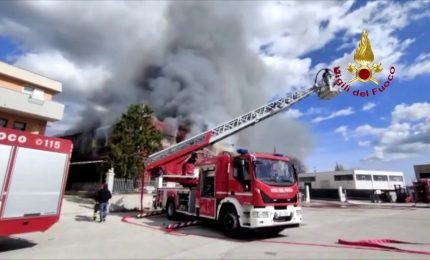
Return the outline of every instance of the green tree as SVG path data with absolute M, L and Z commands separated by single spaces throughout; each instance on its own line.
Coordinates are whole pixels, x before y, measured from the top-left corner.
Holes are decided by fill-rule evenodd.
M 108 159 L 109 163 L 114 169 L 117 176 L 122 177 L 135 178 L 144 172 L 144 160 L 148 155 L 161 149 L 161 134 L 158 129 L 155 128 L 152 122 L 152 117 L 153 111 L 148 105 L 131 104 L 128 108 L 127 112 L 114 124 L 109 142 L 109 151 Z

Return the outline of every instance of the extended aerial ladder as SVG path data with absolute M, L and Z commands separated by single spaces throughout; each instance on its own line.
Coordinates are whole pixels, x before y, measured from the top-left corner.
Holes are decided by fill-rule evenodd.
M 273 116 L 287 109 L 315 92 L 321 99 L 327 100 L 333 98 L 341 92 L 341 88 L 335 84 L 336 80 L 332 71 L 326 68 L 321 70 L 316 74 L 314 83 L 312 86 L 297 92 L 290 93 L 285 96 L 227 122 L 203 133 L 194 136 L 158 152 L 151 154 L 145 161 L 145 172 L 151 176 L 158 176 L 158 188 L 162 185 L 163 181 L 178 182 L 184 185 L 194 185 L 198 183 L 197 176 L 191 176 L 183 175 L 182 165 L 189 159 L 191 154 L 222 140 L 236 133 Z M 144 179 L 142 179 L 141 200 L 141 213 L 143 213 L 144 205 L 143 199 L 144 197 Z M 323 72 L 322 77 L 318 81 L 318 75 Z
M 339 94 L 341 90 L 335 83 L 334 75 L 330 69 L 322 69 L 316 74 L 314 85 L 310 87 L 300 91 L 288 94 L 284 97 L 276 100 L 220 125 L 210 130 L 187 139 L 177 144 L 171 146 L 163 150 L 150 155 L 145 162 L 147 172 L 151 172 L 152 170 L 177 160 L 184 160 L 189 155 L 194 152 L 224 139 L 236 133 L 273 116 L 278 113 L 287 109 L 299 102 L 313 93 L 317 93 L 320 98 L 327 100 L 332 98 Z M 164 177 L 176 175 L 178 177 L 182 174 L 178 173 L 163 173 Z M 323 75 L 319 81 L 317 81 L 319 73 L 324 71 Z

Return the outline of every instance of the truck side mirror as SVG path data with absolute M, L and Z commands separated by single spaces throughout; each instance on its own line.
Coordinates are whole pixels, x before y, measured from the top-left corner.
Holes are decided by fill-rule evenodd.
M 293 164 L 292 163 L 292 167 L 295 180 L 298 182 L 298 173 L 295 165 Z

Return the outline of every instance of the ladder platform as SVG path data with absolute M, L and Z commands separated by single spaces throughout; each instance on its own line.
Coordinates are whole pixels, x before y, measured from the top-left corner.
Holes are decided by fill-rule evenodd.
M 171 182 L 175 182 L 179 183 L 184 186 L 188 187 L 197 185 L 199 183 L 199 179 L 198 176 L 190 175 L 163 175 L 163 181 Z

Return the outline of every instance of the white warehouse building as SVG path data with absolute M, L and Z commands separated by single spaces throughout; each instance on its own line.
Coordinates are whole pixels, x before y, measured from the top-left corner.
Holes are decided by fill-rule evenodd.
M 300 187 L 304 189 L 307 184 L 312 189 L 338 189 L 340 185 L 343 189 L 352 190 L 378 190 L 385 191 L 394 190 L 396 185 L 397 186 L 405 187 L 404 172 L 383 171 L 365 170 L 345 170 L 343 171 L 317 172 L 311 173 L 299 174 Z

